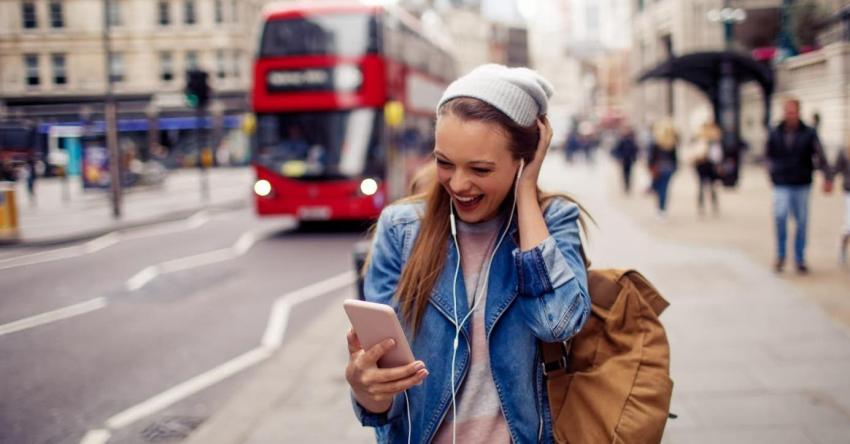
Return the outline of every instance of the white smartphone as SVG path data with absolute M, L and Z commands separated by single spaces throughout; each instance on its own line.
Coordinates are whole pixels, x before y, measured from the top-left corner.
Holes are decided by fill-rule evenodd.
M 391 337 L 395 342 L 395 346 L 378 360 L 378 366 L 382 368 L 391 368 L 405 365 L 414 361 L 414 357 L 395 312 L 392 307 L 383 304 L 350 299 L 344 301 L 344 308 L 364 351 Z

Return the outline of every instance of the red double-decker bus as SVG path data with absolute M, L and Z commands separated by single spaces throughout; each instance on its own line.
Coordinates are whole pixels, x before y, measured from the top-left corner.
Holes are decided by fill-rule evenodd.
M 444 46 L 424 36 L 417 20 L 400 9 L 360 5 L 304 5 L 266 10 L 253 79 L 252 104 L 257 123 L 253 146 L 256 181 L 254 187 L 256 210 L 259 215 L 292 215 L 301 220 L 367 220 L 377 217 L 384 205 L 403 194 L 407 179 L 433 149 L 433 128 L 435 107 L 444 88 L 455 75 L 455 63 Z

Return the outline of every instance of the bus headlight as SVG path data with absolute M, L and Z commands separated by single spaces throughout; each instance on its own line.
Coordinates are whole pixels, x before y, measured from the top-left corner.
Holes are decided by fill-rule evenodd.
M 272 187 L 269 181 L 265 180 L 266 179 L 262 179 L 256 181 L 253 188 L 256 195 L 262 197 L 266 197 L 270 195 L 272 191 Z
M 378 185 L 377 181 L 371 178 L 367 178 L 362 181 L 360 185 L 360 190 L 363 194 L 367 196 L 371 196 L 375 194 L 378 190 Z

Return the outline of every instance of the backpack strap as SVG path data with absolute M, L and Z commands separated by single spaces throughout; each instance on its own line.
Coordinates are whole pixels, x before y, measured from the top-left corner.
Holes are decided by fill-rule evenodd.
M 660 316 L 665 309 L 669 306 L 669 303 L 643 275 L 637 271 L 633 270 L 629 270 L 623 273 L 623 277 L 628 278 L 636 288 L 645 302 L 649 305 L 657 316 Z
M 595 270 L 588 270 L 587 276 L 588 282 L 588 291 L 593 305 L 609 310 L 613 307 L 622 289 L 622 285 L 619 282 L 620 278 L 627 273 L 620 270 L 611 269 Z

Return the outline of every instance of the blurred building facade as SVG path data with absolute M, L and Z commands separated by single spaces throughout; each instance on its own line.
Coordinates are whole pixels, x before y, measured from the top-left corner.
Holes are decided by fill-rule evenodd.
M 669 57 L 704 50 L 722 50 L 724 43 L 722 25 L 708 21 L 707 15 L 710 10 L 722 8 L 723 0 L 664 0 L 656 1 L 634 0 L 632 4 L 633 20 L 632 48 L 630 77 L 635 80 L 644 72 L 661 63 Z M 671 116 L 680 132 L 686 135 L 698 125 L 698 121 L 704 120 L 711 115 L 710 105 L 696 89 L 681 82 L 649 81 L 635 86 L 632 92 L 632 110 L 642 110 L 631 115 L 635 124 L 645 128 L 662 117 Z
M 458 64 L 458 74 L 465 74 L 477 66 L 487 63 L 498 63 L 510 66 L 530 66 L 529 40 L 528 33 L 524 23 L 496 21 L 482 14 L 480 5 L 471 3 L 443 9 L 441 15 L 452 42 L 452 49 Z
M 782 60 L 764 60 L 775 68 L 776 83 L 770 117 L 774 125 L 781 117 L 781 100 L 788 95 L 801 98 L 804 121 L 811 124 L 815 113 L 821 116 L 821 137 L 826 145 L 836 146 L 844 142 L 850 116 L 849 86 L 850 74 L 847 40 L 850 32 L 834 31 L 839 36 L 822 47 L 807 48 L 810 52 Z M 634 79 L 671 56 L 701 51 L 721 51 L 725 46 L 723 24 L 708 20 L 709 11 L 723 9 L 724 0 L 633 0 L 632 5 L 633 34 L 630 76 Z M 630 93 L 632 108 L 642 112 L 631 114 L 636 124 L 645 127 L 663 116 L 671 116 L 685 141 L 689 140 L 701 122 L 712 117 L 711 106 L 706 98 L 693 87 L 682 82 L 670 82 L 655 80 L 636 85 Z M 760 48 L 773 55 L 777 49 L 782 0 L 736 0 L 730 4 L 747 12 L 746 21 L 735 25 L 732 46 L 737 51 L 757 53 Z M 754 82 L 743 86 L 741 90 L 741 130 L 743 139 L 753 148 L 751 152 L 757 155 L 762 152 L 767 133 L 764 124 L 763 94 Z M 824 14 L 835 15 L 849 3 L 839 0 L 810 0 L 795 2 L 801 7 L 812 7 Z M 812 27 L 812 32 L 827 32 Z
M 603 1 L 581 0 L 539 0 L 537 8 L 527 17 L 531 57 L 534 67 L 553 83 L 556 93 L 550 104 L 550 116 L 555 132 L 554 140 L 557 145 L 563 143 L 566 134 L 578 121 L 585 120 L 600 123 L 610 115 L 626 112 L 629 105 L 627 93 L 630 87 L 628 71 L 622 71 L 628 62 L 630 38 L 630 18 L 628 0 L 607 0 Z
M 250 76 L 250 54 L 255 32 L 256 12 L 250 2 L 231 0 L 110 0 L 108 9 L 100 0 L 25 0 L 0 2 L 0 97 L 7 115 L 45 120 L 76 120 L 81 112 L 98 114 L 106 87 L 107 64 L 104 46 L 105 21 L 109 20 L 112 57 L 108 64 L 120 116 L 148 116 L 163 113 L 187 111 L 182 98 L 186 70 L 196 68 L 208 71 L 216 99 L 213 106 L 224 112 L 241 112 L 247 109 L 246 95 Z

